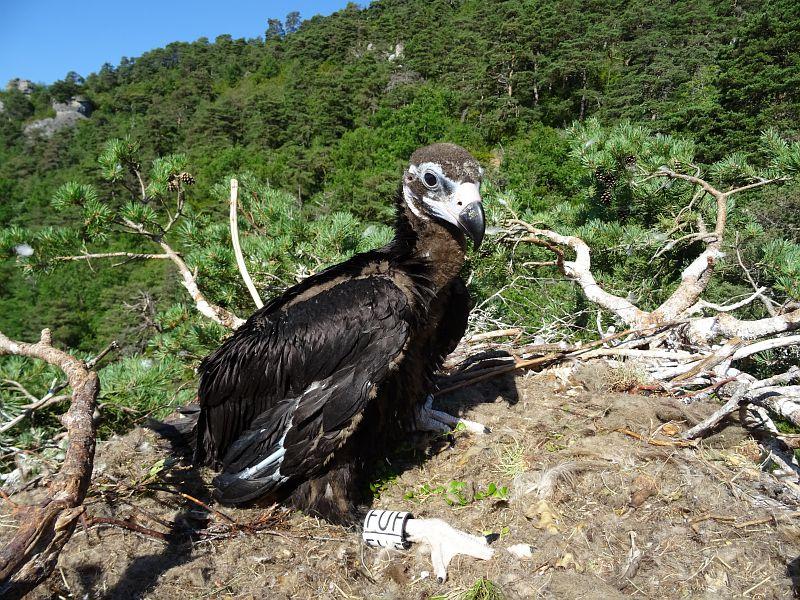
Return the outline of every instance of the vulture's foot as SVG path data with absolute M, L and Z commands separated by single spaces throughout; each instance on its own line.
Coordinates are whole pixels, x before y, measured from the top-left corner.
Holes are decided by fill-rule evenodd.
M 433 395 L 428 395 L 424 403 L 418 406 L 417 410 L 416 419 L 418 430 L 423 431 L 429 431 L 439 433 L 448 433 L 460 426 L 471 433 L 476 434 L 483 434 L 490 433 L 490 429 L 481 423 L 457 417 L 448 413 L 432 409 Z
M 476 536 L 457 530 L 441 519 L 411 519 L 407 522 L 406 529 L 407 539 L 412 542 L 424 543 L 430 546 L 432 567 L 440 583 L 447 579 L 447 569 L 452 558 L 457 554 L 469 555 L 479 559 L 488 560 L 492 558 L 494 552 L 488 545 L 487 539 L 482 536 Z
M 487 537 L 473 535 L 457 530 L 441 519 L 414 519 L 410 513 L 380 510 L 371 510 L 365 519 L 363 538 L 369 545 L 402 549 L 407 548 L 410 543 L 423 543 L 430 547 L 431 559 L 434 572 L 440 582 L 444 582 L 447 577 L 447 569 L 453 557 L 458 554 L 466 555 L 485 560 L 491 559 L 495 551 L 488 547 Z

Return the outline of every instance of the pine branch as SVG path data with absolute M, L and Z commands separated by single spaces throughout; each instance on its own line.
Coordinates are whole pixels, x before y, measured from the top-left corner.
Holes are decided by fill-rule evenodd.
M 68 261 L 75 261 L 123 257 L 133 259 L 170 259 L 169 255 L 165 254 L 131 253 L 133 252 L 110 252 L 108 253 L 87 253 L 79 255 L 67 256 L 59 256 L 52 258 L 52 260 L 65 262 Z
M 158 243 L 178 269 L 181 278 L 181 282 L 194 301 L 197 309 L 200 313 L 218 323 L 229 329 L 237 329 L 244 321 L 233 313 L 224 308 L 209 302 L 199 288 L 196 280 L 196 276 L 190 270 L 183 259 L 163 240 L 159 240 Z
M 181 277 L 181 283 L 186 289 L 193 300 L 198 311 L 205 316 L 229 329 L 236 329 L 245 321 L 224 308 L 209 302 L 200 290 L 196 280 L 196 276 L 188 267 L 183 259 L 165 240 L 163 236 L 152 233 L 141 223 L 135 222 L 125 217 L 119 216 L 119 223 L 128 228 L 131 232 L 145 237 L 158 244 L 164 252 L 164 255 L 156 254 L 146 255 L 146 258 L 162 258 L 171 260 L 178 270 Z M 114 256 L 117 253 L 106 253 Z M 124 255 L 136 253 L 121 253 Z M 132 258 L 139 258 L 137 255 Z
M 726 196 L 730 197 L 731 195 L 759 188 L 771 184 L 789 181 L 790 177 L 786 176 L 769 179 L 765 179 L 746 185 L 736 188 L 731 189 L 725 192 Z
M 701 239 L 706 242 L 706 248 L 681 274 L 681 283 L 668 299 L 649 314 L 650 322 L 673 320 L 680 317 L 696 304 L 709 283 L 716 263 L 724 254 L 720 251 L 727 221 L 727 193 L 722 192 L 700 177 L 676 172 L 670 169 L 663 167 L 652 175 L 686 181 L 698 186 L 716 200 L 716 224 L 712 235 L 707 235 L 703 226 Z

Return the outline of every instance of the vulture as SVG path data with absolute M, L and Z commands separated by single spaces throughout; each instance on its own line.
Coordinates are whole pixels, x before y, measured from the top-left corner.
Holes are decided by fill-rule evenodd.
M 220 471 L 214 480 L 216 500 L 228 505 L 258 501 L 283 502 L 332 522 L 351 523 L 363 494 L 366 470 L 407 428 L 447 431 L 458 421 L 455 417 L 432 409 L 433 375 L 464 334 L 471 303 L 464 281 L 459 277 L 469 238 L 476 249 L 484 236 L 485 222 L 479 189 L 483 172 L 479 164 L 466 150 L 454 144 L 438 143 L 414 151 L 398 192 L 394 238 L 384 247 L 360 254 L 307 278 L 258 310 L 217 349 L 200 363 L 199 408 L 194 433 L 195 463 L 208 465 Z

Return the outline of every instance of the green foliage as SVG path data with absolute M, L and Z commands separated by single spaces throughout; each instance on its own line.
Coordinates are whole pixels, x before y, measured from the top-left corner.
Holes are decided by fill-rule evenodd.
M 762 262 L 769 268 L 774 280 L 774 287 L 793 299 L 800 300 L 800 245 L 784 240 L 771 240 L 764 245 Z
M 104 435 L 167 409 L 191 393 L 194 366 L 227 332 L 196 314 L 168 261 L 62 261 L 60 257 L 107 252 L 162 252 L 156 240 L 164 238 L 182 255 L 210 300 L 245 316 L 253 309 L 234 264 L 226 219 L 230 176 L 240 179 L 240 229 L 247 266 L 265 299 L 329 265 L 388 241 L 400 173 L 412 150 L 443 139 L 467 146 L 487 168 L 483 190 L 490 232 L 480 252 L 471 255 L 465 271 L 477 303 L 470 326 L 477 330 L 517 324 L 549 341 L 595 337 L 595 307 L 550 264 L 549 250 L 510 239 L 503 222 L 512 217 L 581 237 L 592 247 L 593 272 L 605 290 L 635 296 L 642 309 L 656 307 L 678 283 L 681 271 L 697 253 L 698 243 L 676 241 L 715 221 L 715 203 L 706 196 L 695 198 L 695 185 L 658 176 L 660 168 L 702 175 L 721 187 L 753 184 L 764 178 L 795 176 L 800 168 L 800 145 L 796 141 L 800 99 L 796 52 L 800 22 L 797 2 L 683 2 L 577 3 L 571 0 L 472 2 L 386 0 L 301 22 L 296 14 L 268 21 L 266 39 L 234 39 L 229 36 L 172 44 L 82 78 L 73 72 L 54 85 L 0 92 L 0 326 L 10 336 L 32 340 L 47 325 L 60 343 L 87 354 L 118 338 L 129 373 L 104 369 Z M 779 304 L 797 298 L 800 188 L 764 188 L 730 198 L 725 254 L 705 299 L 723 302 L 753 290 L 742 277 L 736 254 Z M 80 93 L 96 107 L 92 117 L 47 139 L 30 141 L 23 132 L 26 123 L 51 114 L 51 100 L 65 101 Z M 32 441 L 53 432 L 47 412 L 27 437 Z M 42 384 L 33 370 L 17 373 L 40 393 Z M 743 318 L 764 316 L 757 302 L 736 313 Z M 148 230 L 149 238 L 131 229 L 131 221 Z M 444 490 L 457 505 L 459 490 Z
M 99 402 L 102 419 L 100 429 L 101 436 L 117 431 L 123 431 L 136 423 L 141 423 L 145 417 L 162 418 L 174 409 L 190 402 L 194 395 L 194 391 L 181 386 L 181 381 L 191 378 L 191 374 L 186 365 L 176 358 L 168 355 L 156 360 L 138 355 L 133 355 L 100 370 L 101 393 Z
M 139 143 L 129 137 L 122 139 L 114 139 L 110 140 L 105 144 L 101 153 L 98 158 L 98 162 L 101 168 L 100 176 L 104 179 L 111 182 L 120 181 L 124 176 L 128 168 L 132 167 L 137 169 L 139 168 L 138 157 L 140 150 Z
M 497 585 L 488 579 L 481 577 L 471 586 L 467 589 L 462 591 L 453 592 L 443 595 L 434 595 L 430 596 L 430 600 L 503 600 L 505 596 Z
M 63 210 L 70 206 L 82 206 L 89 202 L 98 202 L 99 196 L 94 186 L 73 181 L 65 183 L 54 192 L 52 200 L 52 205 L 55 210 Z

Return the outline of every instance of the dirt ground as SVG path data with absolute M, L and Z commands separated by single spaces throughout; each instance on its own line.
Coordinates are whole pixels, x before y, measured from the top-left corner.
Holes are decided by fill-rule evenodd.
M 237 534 L 224 518 L 177 494 L 154 489 L 177 486 L 196 499 L 208 501 L 207 483 L 211 474 L 160 461 L 168 455 L 152 432 L 142 429 L 100 444 L 87 511 L 90 516 L 118 519 L 161 533 L 173 522 L 183 531 L 205 530 L 204 534 L 166 536 L 165 540 L 113 526 L 80 527 L 62 555 L 54 575 L 31 596 L 35 598 L 145 598 L 179 600 L 190 598 L 519 598 L 610 599 L 622 597 L 675 598 L 791 598 L 800 582 L 800 530 L 797 526 L 798 508 L 781 499 L 781 485 L 759 469 L 759 447 L 734 423 L 695 447 L 682 447 L 674 437 L 715 409 L 712 401 L 685 406 L 676 400 L 606 392 L 591 381 L 563 381 L 552 375 L 528 375 L 476 384 L 437 400 L 438 406 L 487 424 L 493 431 L 480 437 L 458 432 L 450 439 L 424 440 L 398 454 L 376 477 L 374 507 L 412 511 L 416 517 L 437 517 L 466 532 L 493 534 L 494 557 L 489 562 L 457 555 L 443 584 L 426 574 L 432 570 L 424 547 L 389 552 L 363 547 L 358 533 L 285 510 L 220 508 L 221 513 L 245 526 Z M 531 556 L 520 558 L 508 552 L 509 546 L 528 545 Z M 14 519 L 4 514 L 0 523 L 8 525 Z

